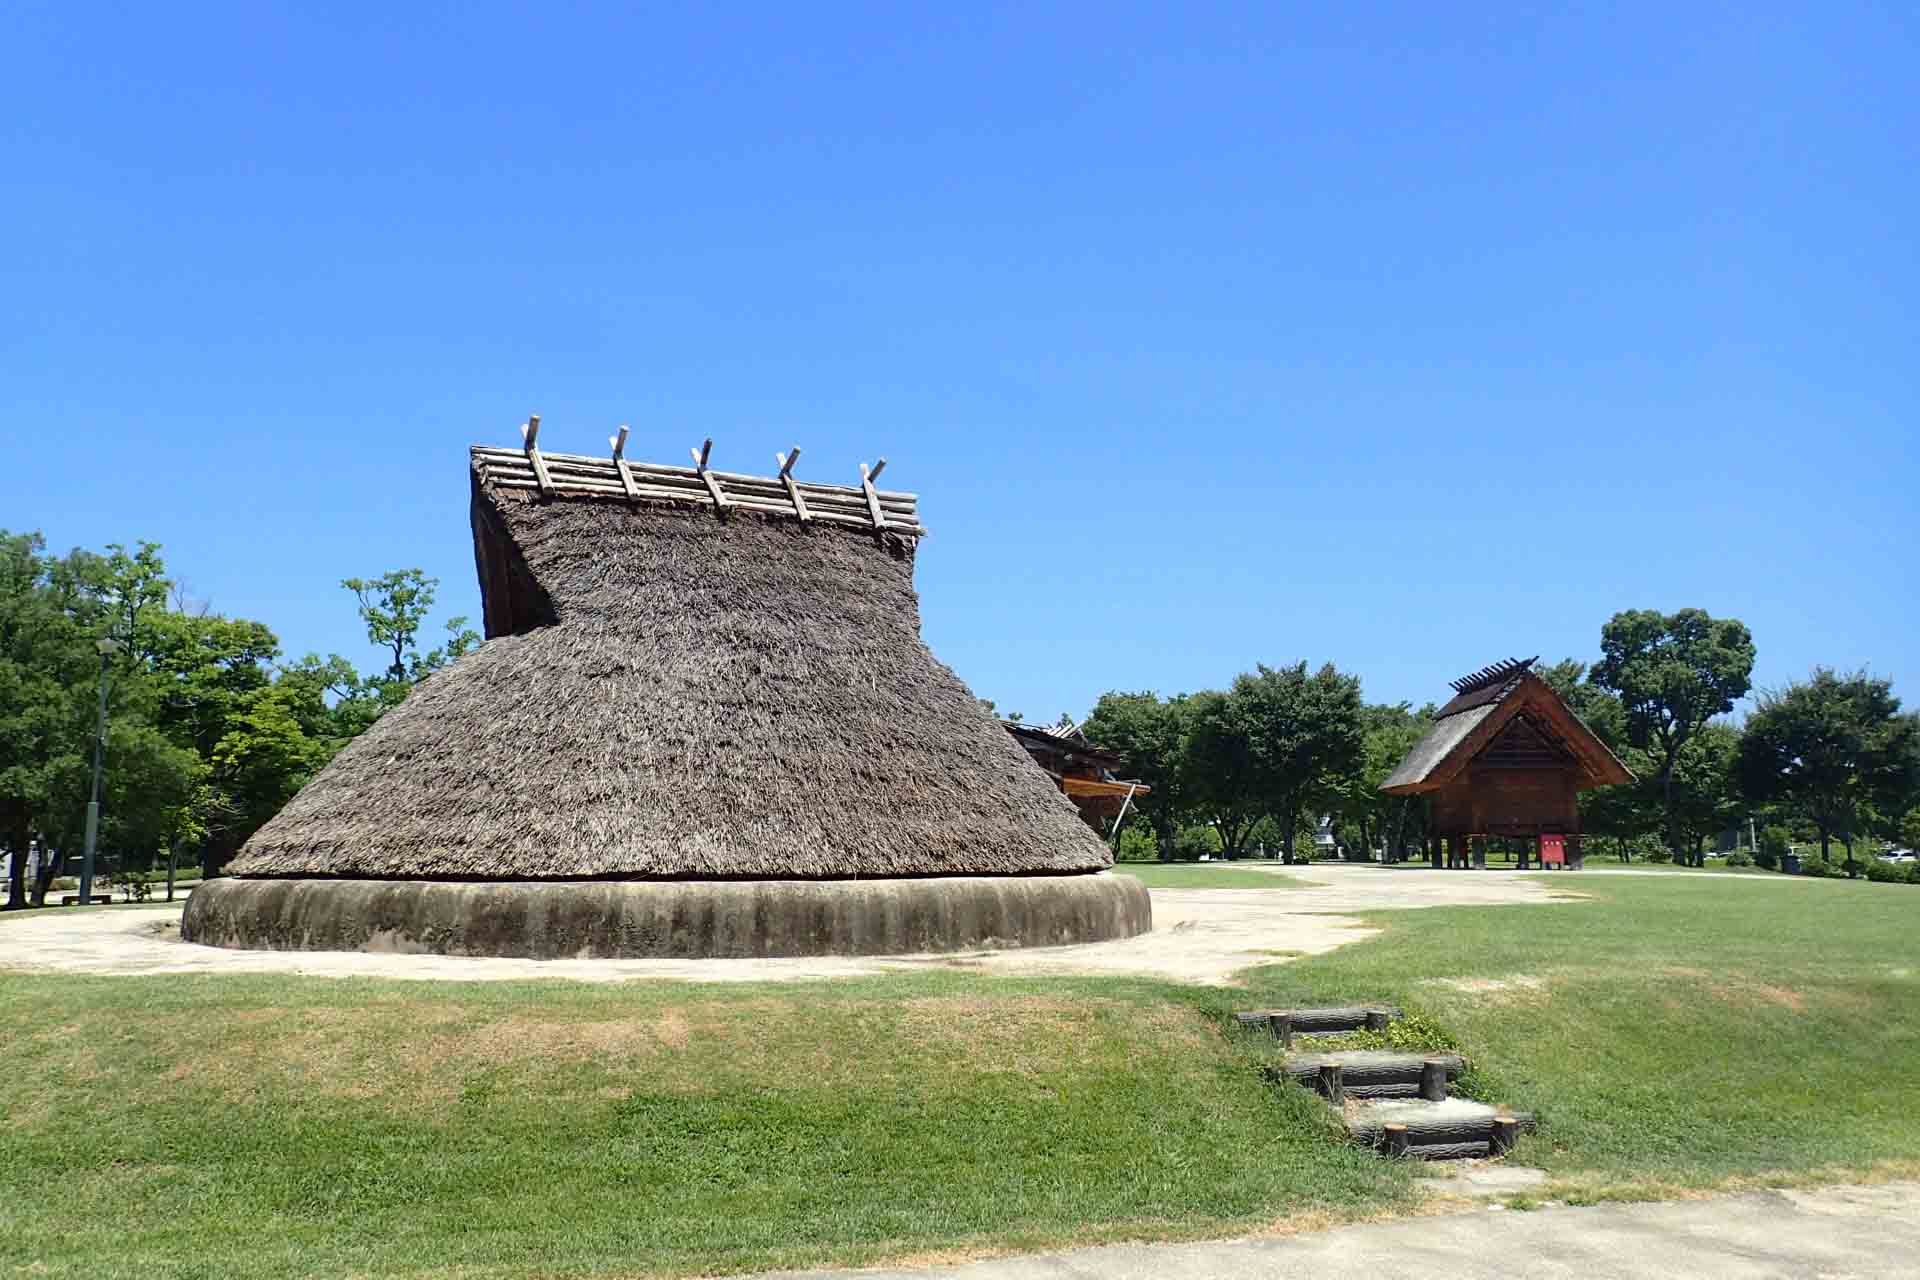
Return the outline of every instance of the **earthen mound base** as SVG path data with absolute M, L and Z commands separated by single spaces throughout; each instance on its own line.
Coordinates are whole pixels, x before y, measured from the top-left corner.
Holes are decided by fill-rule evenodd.
M 908 954 L 988 947 L 1069 945 L 1129 937 L 1151 929 L 1151 908 L 1145 885 L 1134 876 L 1101 874 L 810 881 L 520 881 L 478 882 L 324 879 L 219 878 L 200 885 L 188 900 L 180 928 L 184 940 L 238 949 L 395 952 L 533 958 L 698 958 Z

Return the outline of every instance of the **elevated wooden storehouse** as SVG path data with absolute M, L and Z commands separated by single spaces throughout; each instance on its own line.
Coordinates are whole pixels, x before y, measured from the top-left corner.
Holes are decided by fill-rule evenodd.
M 1442 707 L 1433 728 L 1415 745 L 1380 789 L 1391 794 L 1430 797 L 1433 865 L 1485 867 L 1485 842 L 1493 836 L 1522 840 L 1521 867 L 1532 853 L 1542 866 L 1582 866 L 1578 793 L 1589 788 L 1632 782 L 1633 775 L 1532 669 L 1534 659 L 1507 659 L 1451 683 L 1456 695 Z
M 1117 776 L 1123 764 L 1119 757 L 1093 747 L 1079 727 L 1064 719 L 1058 726 L 1043 728 L 1016 721 L 1003 721 L 1006 729 L 1077 807 L 1084 822 L 1104 836 L 1110 836 L 1136 803 L 1151 790 L 1146 784 Z
M 915 495 L 876 488 L 884 458 L 849 486 L 800 481 L 791 451 L 774 477 L 714 470 L 709 440 L 687 468 L 627 461 L 624 427 L 609 458 L 543 452 L 535 418 L 517 448 L 473 448 L 468 469 L 473 537 L 487 637 L 478 650 L 428 679 L 344 750 L 189 901 L 182 936 L 219 945 L 319 949 L 385 948 L 543 957 L 861 954 L 1079 942 L 1131 935 L 1150 926 L 1150 905 L 1136 880 L 1106 874 L 1112 856 L 1050 780 L 922 640 L 912 569 L 923 528 Z

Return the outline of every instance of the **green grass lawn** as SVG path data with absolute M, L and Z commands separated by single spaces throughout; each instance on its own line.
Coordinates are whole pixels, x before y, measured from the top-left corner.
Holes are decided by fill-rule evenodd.
M 0 977 L 0 1070 L 13 1085 L 0 1150 L 0 1272 L 96 1277 L 380 1275 L 530 1276 L 706 1272 L 908 1256 L 938 1250 L 1216 1234 L 1292 1212 L 1362 1213 L 1411 1195 L 1409 1175 L 1337 1144 L 1312 1098 L 1265 1087 L 1242 1050 L 1218 1033 L 1230 1002 L 1214 994 L 1128 981 L 1038 981 L 936 973 L 794 986 L 538 983 L 429 984 L 247 976 L 127 979 Z
M 1316 1222 L 1408 1209 L 1416 1173 L 1343 1147 L 1307 1090 L 1261 1083 L 1258 1039 L 1227 1031 L 1231 1010 L 1267 1003 L 1392 1000 L 1437 1023 L 1474 1059 L 1473 1091 L 1541 1114 L 1544 1128 L 1519 1148 L 1577 1198 L 1920 1169 L 1920 891 L 1852 882 L 1737 886 L 1720 878 L 1555 876 L 1590 901 L 1376 913 L 1386 933 L 1327 955 L 1255 970 L 1244 992 L 1119 979 L 1031 979 L 943 971 L 811 984 L 406 983 L 244 975 L 124 978 L 0 975 L 0 1077 L 10 1082 L 0 1142 L 0 1274 L 79 1276 L 560 1276 L 682 1274 L 946 1255 L 970 1250 L 1232 1233 L 1287 1218 Z
M 1251 975 L 1262 1004 L 1362 999 L 1402 1002 L 1447 1027 L 1475 1061 L 1475 1092 L 1542 1115 L 1543 1131 L 1522 1143 L 1518 1158 L 1554 1171 L 1576 1195 L 1600 1196 L 1830 1170 L 1920 1169 L 1920 893 L 1907 886 L 1830 881 L 1732 886 L 1717 877 L 1604 878 L 1552 873 L 1549 882 L 1593 899 L 1541 907 L 1449 908 L 1375 914 L 1371 920 L 1391 930 L 1385 937 Z
M 1114 871 L 1141 879 L 1151 888 L 1180 889 L 1287 889 L 1304 887 L 1304 882 L 1278 873 L 1215 863 L 1129 863 L 1117 863 Z

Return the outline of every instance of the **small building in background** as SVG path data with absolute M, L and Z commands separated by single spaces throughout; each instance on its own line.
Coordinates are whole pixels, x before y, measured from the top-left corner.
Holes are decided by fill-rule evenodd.
M 1496 836 L 1521 841 L 1520 866 L 1525 869 L 1531 852 L 1542 867 L 1582 865 L 1579 791 L 1633 782 L 1633 775 L 1532 669 L 1534 659 L 1508 659 L 1452 682 L 1456 695 L 1442 707 L 1432 729 L 1415 745 L 1379 789 L 1394 795 L 1427 795 L 1431 807 L 1432 863 L 1441 867 L 1444 839 L 1446 865 L 1484 867 L 1487 840 Z
M 1119 779 L 1116 772 L 1124 763 L 1118 757 L 1091 746 L 1080 728 L 1064 716 L 1058 725 L 1046 729 L 1007 719 L 1001 722 L 1079 810 L 1082 819 L 1096 831 L 1110 838 L 1141 797 L 1151 792 L 1145 783 Z

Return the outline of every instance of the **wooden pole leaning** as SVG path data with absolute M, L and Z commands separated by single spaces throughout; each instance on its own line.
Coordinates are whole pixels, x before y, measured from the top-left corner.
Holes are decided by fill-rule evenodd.
M 860 464 L 862 486 L 874 528 L 880 530 L 886 528 L 886 520 L 873 482 L 881 473 L 887 464 L 887 458 L 881 457 L 870 470 L 864 463 Z
M 797 485 L 791 474 L 793 467 L 801 453 L 800 447 L 796 444 L 789 453 L 775 455 L 780 467 L 778 478 L 783 485 L 793 505 L 796 516 L 804 523 L 812 519 Z
M 624 450 L 630 430 L 625 423 L 618 428 L 618 435 L 609 439 L 612 449 L 612 458 L 626 497 L 630 500 L 637 500 L 640 496 L 630 469 L 624 458 Z
M 540 426 L 540 415 L 532 414 L 526 424 L 521 427 L 526 455 L 532 467 L 540 493 L 544 496 L 551 496 L 554 487 L 552 480 L 537 444 Z
M 724 511 L 730 504 L 717 479 L 707 468 L 713 444 L 712 438 L 707 438 L 700 449 L 690 449 L 697 472 L 703 481 L 718 511 Z

